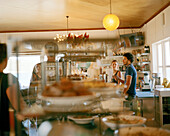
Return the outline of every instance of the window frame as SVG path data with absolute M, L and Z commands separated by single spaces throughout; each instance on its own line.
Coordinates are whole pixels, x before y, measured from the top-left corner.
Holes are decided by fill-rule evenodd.
M 154 72 L 158 73 L 162 73 L 161 78 L 162 81 L 164 77 L 168 78 L 170 81 L 170 77 L 166 77 L 167 73 L 166 68 L 170 68 L 170 65 L 167 65 L 166 62 L 167 57 L 165 56 L 167 55 L 165 49 L 165 43 L 168 42 L 169 42 L 169 53 L 170 51 L 170 37 L 167 38 L 152 44 L 152 51 L 155 51 L 156 49 L 156 56 L 155 53 L 152 53 L 152 66 L 156 71 L 153 72 L 156 73 Z M 159 65 L 159 60 L 158 56 L 159 58 L 158 47 L 160 45 L 161 45 L 162 51 L 162 66 Z M 162 72 L 160 72 L 160 70 L 158 69 L 162 68 Z M 157 64 L 154 64 L 155 63 Z

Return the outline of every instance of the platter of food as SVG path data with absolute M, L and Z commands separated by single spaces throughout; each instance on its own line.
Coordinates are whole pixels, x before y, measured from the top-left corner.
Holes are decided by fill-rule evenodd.
M 82 115 L 78 115 L 76 116 L 68 116 L 68 119 L 72 120 L 77 124 L 88 124 L 92 122 L 96 117 L 97 116 L 90 116 Z
M 146 118 L 138 116 L 122 115 L 120 115 L 116 117 L 112 116 L 108 116 L 103 118 L 102 120 L 104 123 L 106 125 L 113 130 L 117 129 L 118 126 L 119 128 L 126 127 L 137 126 L 141 126 L 146 122 Z
M 165 129 L 158 128 L 152 127 L 128 127 L 126 128 L 120 128 L 118 134 L 119 132 L 119 136 L 168 136 L 170 135 L 170 131 Z
M 80 85 L 72 82 L 70 80 L 64 79 L 59 83 L 57 83 L 57 82 L 49 86 L 45 86 L 45 87 L 41 94 L 38 94 L 38 98 L 44 101 L 46 101 L 50 103 L 51 104 L 60 105 L 69 105 L 71 106 L 84 103 L 84 102 L 94 100 L 96 97 L 93 92 L 92 92 Z

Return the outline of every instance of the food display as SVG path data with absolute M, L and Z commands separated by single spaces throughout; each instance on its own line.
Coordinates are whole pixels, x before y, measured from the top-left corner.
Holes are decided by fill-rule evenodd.
M 64 79 L 61 80 L 60 83 L 55 83 L 50 86 L 46 86 L 42 93 L 42 96 L 53 97 L 64 97 L 79 96 L 89 95 L 93 95 L 93 93 L 86 88 L 84 87 L 79 84 L 73 83 L 73 82 L 69 80 L 64 78 Z
M 60 111 L 64 112 L 77 111 L 85 111 L 89 110 L 93 108 L 93 106 L 92 104 L 96 97 L 93 92 L 90 91 L 86 88 L 79 82 L 72 82 L 71 80 L 64 78 L 59 82 L 57 84 L 57 82 L 51 85 L 45 87 L 42 93 L 43 94 L 38 94 L 38 98 L 46 102 L 44 106 L 42 107 L 47 111 Z
M 142 125 L 146 122 L 146 118 L 138 116 L 121 115 L 120 115 L 116 117 L 112 116 L 108 116 L 102 119 L 103 122 L 109 127 L 114 130 L 115 129 L 117 128 L 117 123 L 118 125 L 120 128 L 123 127 L 137 126 L 141 126 Z
M 163 129 L 151 127 L 129 127 L 127 128 L 123 128 L 119 129 L 119 136 L 168 136 L 170 135 L 170 131 Z

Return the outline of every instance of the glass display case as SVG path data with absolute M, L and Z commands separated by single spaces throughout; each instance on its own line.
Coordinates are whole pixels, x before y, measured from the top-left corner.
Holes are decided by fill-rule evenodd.
M 25 116 L 28 120 L 24 120 L 23 123 L 28 128 L 29 132 L 27 132 L 30 136 L 32 132 L 33 129 L 37 135 L 38 134 L 42 125 L 45 121 L 49 121 L 52 126 L 54 122 L 60 124 L 69 124 L 68 116 L 97 116 L 98 122 L 96 126 L 98 130 L 97 134 L 102 135 L 103 130 L 101 126 L 102 124 L 102 117 L 110 115 L 118 116 L 120 113 L 125 112 L 124 114 L 131 109 L 124 107 L 123 106 L 124 97 L 121 92 L 125 86 L 118 86 L 111 84 L 99 81 L 84 81 L 86 82 L 78 81 L 69 81 L 64 77 L 68 77 L 67 69 L 68 71 L 68 59 L 63 56 L 61 54 L 57 49 L 57 43 L 50 43 L 48 47 L 48 54 L 47 53 L 43 44 L 42 46 L 42 50 L 35 53 L 39 56 L 39 61 L 32 66 L 30 80 L 28 89 L 21 89 L 18 86 L 18 91 L 21 91 L 24 99 L 28 106 L 22 111 L 17 112 Z M 25 45 L 24 41 L 18 42 L 14 42 L 14 50 L 11 49 L 12 53 L 16 60 L 16 61 L 12 64 L 16 66 L 16 77 L 21 81 L 25 79 L 23 78 L 20 79 L 21 71 L 21 67 L 20 62 L 18 58 L 22 56 L 23 51 L 24 50 L 20 51 L 21 47 L 25 49 L 28 45 Z M 54 59 L 53 61 L 47 61 L 47 54 Z M 118 129 L 120 124 L 114 121 L 115 128 Z M 18 132 L 21 132 L 21 128 L 17 125 Z M 28 56 L 30 55 L 27 51 L 24 55 Z M 92 51 L 89 53 L 97 53 L 96 51 Z M 22 66 L 25 68 L 30 64 Z M 20 105 L 20 101 L 18 99 L 18 105 Z M 141 124 L 133 124 L 136 125 L 143 125 Z M 82 128 L 81 130 L 83 134 L 84 133 Z M 83 117 L 79 118 L 83 120 Z M 26 90 L 26 93 L 23 92 Z

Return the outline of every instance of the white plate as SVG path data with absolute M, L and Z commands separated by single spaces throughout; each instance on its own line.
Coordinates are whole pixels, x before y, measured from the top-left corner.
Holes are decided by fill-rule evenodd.
M 96 117 L 96 116 L 84 118 L 77 118 L 74 116 L 68 116 L 68 119 L 73 120 L 75 123 L 80 124 L 88 124 L 92 122 Z
M 163 129 L 151 127 L 130 127 L 126 128 L 123 128 L 119 129 L 119 136 L 127 136 L 131 135 L 136 136 L 143 136 L 141 135 L 150 136 L 170 136 L 170 131 Z
M 133 121 L 131 122 L 136 121 L 136 123 L 128 123 L 130 124 L 126 123 L 127 124 L 123 123 L 125 124 L 121 123 L 118 123 L 117 121 L 117 123 L 113 121 L 108 121 L 111 119 L 116 118 L 112 116 L 108 116 L 102 119 L 103 122 L 109 127 L 113 130 L 115 130 L 118 126 L 119 128 L 126 127 L 137 126 L 141 126 L 146 122 L 146 118 L 138 116 L 133 116 L 125 115 L 121 115 L 117 117 L 121 118 L 119 119 L 121 120 L 126 119 L 124 120 Z
M 93 95 L 78 96 L 66 97 L 46 97 L 39 94 L 38 93 L 38 98 L 42 100 L 50 102 L 50 104 L 60 105 L 64 105 L 73 106 L 79 104 L 81 104 L 87 101 L 94 100 L 96 97 Z

